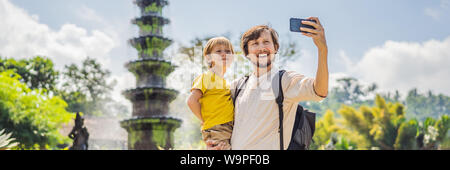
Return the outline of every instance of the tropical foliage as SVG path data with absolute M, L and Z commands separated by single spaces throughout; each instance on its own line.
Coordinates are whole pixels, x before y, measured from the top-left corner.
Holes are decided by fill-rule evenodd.
M 12 70 L 16 73 L 20 75 L 20 81 L 24 83 L 31 89 L 45 89 L 45 92 L 52 91 L 56 91 L 57 80 L 59 77 L 59 72 L 54 69 L 53 61 L 45 57 L 37 56 L 33 58 L 29 59 L 23 59 L 19 60 L 3 58 L 0 55 L 0 72 L 8 70 Z
M 61 128 L 74 118 L 74 112 L 81 112 L 88 116 L 115 116 L 124 117 L 129 115 L 129 109 L 124 105 L 111 99 L 110 93 L 115 84 L 115 81 L 107 82 L 111 72 L 102 68 L 97 61 L 89 57 L 83 61 L 81 68 L 76 64 L 67 65 L 63 71 L 56 71 L 52 61 L 45 57 L 37 56 L 32 58 L 17 60 L 13 58 L 0 58 L 0 100 L 0 129 L 5 129 L 18 144 L 8 148 L 17 149 L 61 149 L 59 148 L 72 142 L 66 135 L 60 133 Z
M 4 129 L 2 130 L 0 130 L 0 150 L 6 150 L 12 147 L 14 147 L 18 145 L 18 143 L 13 141 L 16 139 L 12 138 L 11 137 L 12 133 L 6 133 Z
M 19 81 L 22 78 L 17 74 L 10 70 L 0 73 L 0 102 L 0 129 L 5 129 L 9 132 L 13 132 L 13 136 L 20 144 L 16 147 L 19 149 L 47 149 L 56 148 L 57 144 L 62 144 L 69 141 L 67 137 L 58 133 L 64 123 L 68 123 L 73 117 L 73 115 L 65 110 L 67 106 L 66 102 L 57 96 L 51 96 L 43 92 L 43 90 L 37 89 L 32 90 L 23 83 Z
M 352 107 L 344 105 L 338 110 L 339 115 L 335 117 L 333 112 L 329 110 L 316 124 L 316 133 L 314 137 L 315 142 L 313 146 L 314 149 L 379 149 L 386 150 L 438 149 L 448 148 L 450 146 L 440 145 L 449 139 L 447 134 L 450 127 L 450 121 L 448 115 L 443 115 L 437 120 L 430 117 L 422 122 L 415 119 L 407 119 L 405 116 L 405 109 L 403 105 L 399 103 L 386 103 L 381 96 L 377 95 L 375 101 L 375 106 L 372 107 L 364 105 L 356 109 Z

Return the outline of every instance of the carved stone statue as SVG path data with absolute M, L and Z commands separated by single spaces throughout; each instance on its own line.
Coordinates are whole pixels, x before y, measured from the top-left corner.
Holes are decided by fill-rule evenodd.
M 78 111 L 75 120 L 75 125 L 69 135 L 68 134 L 69 138 L 73 139 L 73 143 L 72 147 L 68 148 L 71 150 L 87 150 L 88 148 L 88 142 L 89 134 L 86 127 L 82 126 L 84 125 L 84 118 L 81 117 Z

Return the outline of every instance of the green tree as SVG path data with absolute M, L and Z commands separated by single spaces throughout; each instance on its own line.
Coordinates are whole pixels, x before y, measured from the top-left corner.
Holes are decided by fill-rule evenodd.
M 355 133 L 350 130 L 344 124 L 344 119 L 335 117 L 334 113 L 330 110 L 328 110 L 321 119 L 316 122 L 316 130 L 313 138 L 313 142 L 310 148 L 314 150 L 314 149 L 323 150 L 351 150 L 361 148 L 368 148 L 370 145 L 365 142 L 363 137 L 359 133 Z M 359 143 L 355 142 L 358 141 Z
M 337 125 L 337 123 L 333 112 L 329 110 L 324 115 L 321 119 L 316 122 L 316 128 L 313 139 L 314 141 L 310 147 L 312 149 L 324 149 L 324 146 L 328 143 L 332 136 L 332 134 L 336 133 L 340 129 Z
M 25 84 L 20 82 L 21 76 L 10 70 L 7 71 L 0 73 L 0 102 L 0 129 L 5 129 L 8 133 L 12 132 L 14 137 L 19 143 L 16 149 L 56 149 L 57 144 L 62 144 L 70 142 L 70 138 L 60 135 L 59 130 L 65 122 L 66 124 L 75 116 L 65 110 L 67 105 L 64 100 L 56 96 L 51 96 L 45 93 L 40 89 L 30 89 Z
M 386 104 L 383 98 L 377 95 L 376 100 L 376 106 L 372 108 L 369 108 L 365 106 L 361 107 L 359 112 L 351 107 L 345 106 L 338 111 L 344 119 L 347 126 L 353 131 L 362 135 L 365 139 L 370 145 L 384 150 L 389 149 L 394 149 L 394 145 L 397 137 L 397 131 L 401 124 L 405 121 L 404 114 L 404 108 L 401 104 L 397 103 L 394 104 L 390 103 Z
M 375 100 L 370 96 L 375 96 L 377 93 L 378 86 L 374 83 L 368 86 L 361 85 L 356 78 L 346 77 L 337 80 L 338 84 L 331 89 L 327 98 L 320 103 L 314 102 L 300 102 L 301 105 L 316 113 L 320 113 L 319 116 L 326 112 L 328 109 L 336 112 L 344 105 L 345 105 L 357 108 L 366 105 L 375 105 Z M 450 97 L 443 94 L 434 94 L 433 92 L 429 91 L 423 94 L 418 92 L 417 88 L 409 90 L 405 98 L 401 96 L 399 91 L 381 93 L 379 94 L 386 102 L 397 103 L 401 103 L 406 109 L 405 113 L 405 118 L 410 119 L 416 119 L 420 122 L 425 120 L 428 116 L 436 119 L 444 115 L 450 115 Z
M 416 88 L 414 88 L 408 92 L 406 99 L 404 103 L 405 103 L 407 107 L 408 117 L 414 117 L 419 120 L 424 121 L 428 117 L 438 118 L 443 115 L 450 115 L 450 97 L 440 94 L 436 95 L 429 91 L 425 94 L 420 94 Z
M 449 146 L 444 143 L 449 140 L 447 134 L 448 130 L 450 127 L 450 120 L 448 116 L 449 115 L 442 115 L 439 120 L 435 120 L 435 119 L 430 117 L 426 118 L 424 122 L 418 125 L 417 131 L 418 131 L 417 143 L 419 149 L 432 149 L 447 148 L 447 150 Z
M 418 129 L 418 124 L 416 120 L 410 120 L 409 122 L 403 123 L 400 126 L 398 131 L 398 135 L 395 142 L 394 147 L 395 149 L 400 150 L 405 150 L 410 149 L 408 150 L 414 149 L 418 149 L 419 146 L 418 146 L 416 138 L 417 133 Z
M 324 113 L 329 110 L 336 112 L 340 109 L 343 104 L 354 107 L 359 107 L 363 105 L 373 105 L 374 103 L 373 99 L 367 97 L 370 96 L 375 96 L 378 86 L 374 83 L 368 86 L 365 86 L 359 83 L 357 79 L 349 77 L 344 77 L 346 78 L 341 78 L 337 80 L 338 85 L 334 87 L 330 90 L 329 94 L 326 99 L 319 103 L 315 102 L 301 102 L 300 104 L 305 107 L 314 112 L 319 113 Z
M 129 112 L 126 106 L 111 99 L 110 94 L 117 82 L 116 80 L 109 82 L 107 80 L 111 74 L 109 70 L 102 68 L 101 64 L 94 59 L 88 57 L 83 61 L 81 66 L 75 65 L 77 64 L 66 65 L 63 73 L 64 81 L 62 88 L 59 94 L 69 104 L 68 110 L 72 112 L 82 112 L 87 115 L 96 116 L 125 116 Z
M 356 145 L 358 149 L 380 149 L 384 150 L 403 149 L 439 149 L 442 143 L 444 143 L 448 140 L 447 133 L 450 126 L 448 115 L 444 115 L 437 121 L 429 116 L 423 123 L 419 123 L 416 119 L 407 120 L 404 106 L 400 103 L 395 103 L 387 102 L 378 94 L 375 100 L 375 106 L 369 107 L 363 104 L 358 110 L 351 106 L 343 105 L 338 112 L 341 118 L 334 118 L 331 111 L 327 112 L 322 119 L 317 122 L 316 136 L 313 138 L 318 142 L 316 148 L 321 149 L 326 149 L 331 142 L 331 148 L 338 149 L 345 149 L 351 148 L 348 146 Z
M 59 77 L 59 72 L 54 69 L 53 61 L 45 57 L 38 56 L 28 59 L 24 59 L 18 60 L 11 58 L 9 59 L 0 57 L 0 72 L 7 70 L 15 70 L 13 71 L 21 76 L 20 81 L 26 84 L 29 88 L 34 89 L 45 89 L 44 93 L 45 92 L 53 91 L 54 92 L 56 91 L 56 87 L 57 81 Z
M 113 88 L 116 83 L 116 81 L 111 82 L 107 82 L 107 78 L 111 75 L 110 71 L 102 68 L 100 63 L 98 63 L 95 59 L 87 57 L 83 62 L 81 67 L 78 67 L 76 64 L 66 65 L 63 74 L 67 81 L 64 82 L 63 86 L 63 90 L 67 92 L 79 92 L 84 94 L 91 100 L 95 103 L 96 102 L 107 95 Z

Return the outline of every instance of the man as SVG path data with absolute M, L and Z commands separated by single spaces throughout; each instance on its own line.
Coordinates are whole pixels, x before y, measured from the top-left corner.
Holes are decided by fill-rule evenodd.
M 245 56 L 253 63 L 253 72 L 245 83 L 240 93 L 236 97 L 235 90 L 238 82 L 236 79 L 231 86 L 232 95 L 236 99 L 235 104 L 234 127 L 231 139 L 231 147 L 235 150 L 278 150 L 280 145 L 279 142 L 278 122 L 279 118 L 278 111 L 278 106 L 275 101 L 276 96 L 273 94 L 272 87 L 275 75 L 278 75 L 278 70 L 273 64 L 275 56 L 279 49 L 278 35 L 274 29 L 264 25 L 260 25 L 250 29 L 241 37 L 241 47 Z M 307 100 L 320 101 L 326 97 L 328 92 L 328 76 L 327 55 L 328 51 L 323 27 L 317 17 L 312 17 L 308 18 L 317 22 L 303 21 L 304 24 L 313 26 L 316 29 L 303 28 L 299 28 L 303 31 L 309 32 L 301 34 L 312 38 L 318 49 L 318 68 L 315 78 L 309 78 L 294 71 L 287 71 L 283 76 L 281 80 L 284 97 L 283 109 L 284 113 L 284 120 L 283 124 L 284 134 L 284 149 L 287 149 L 290 141 L 298 102 Z M 207 141 L 207 149 L 214 150 L 218 150 L 223 149 L 223 144 L 215 141 Z

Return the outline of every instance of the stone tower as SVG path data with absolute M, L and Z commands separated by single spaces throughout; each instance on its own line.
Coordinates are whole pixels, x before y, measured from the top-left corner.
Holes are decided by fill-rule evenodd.
M 125 67 L 136 76 L 136 88 L 124 91 L 123 94 L 133 104 L 132 118 L 120 122 L 121 126 L 128 131 L 128 149 L 135 150 L 145 150 L 168 149 L 173 148 L 173 133 L 181 124 L 181 120 L 168 116 L 169 103 L 176 98 L 178 92 L 172 89 L 165 88 L 166 84 L 166 77 L 173 71 L 175 66 L 172 65 L 170 61 L 165 60 L 163 56 L 163 51 L 171 44 L 171 40 L 163 36 L 163 26 L 169 23 L 169 20 L 162 16 L 162 9 L 169 3 L 165 0 L 135 0 L 134 3 L 140 8 L 141 16 L 132 20 L 132 23 L 138 26 L 140 30 L 139 36 L 128 41 L 138 52 L 138 59 L 127 63 Z

